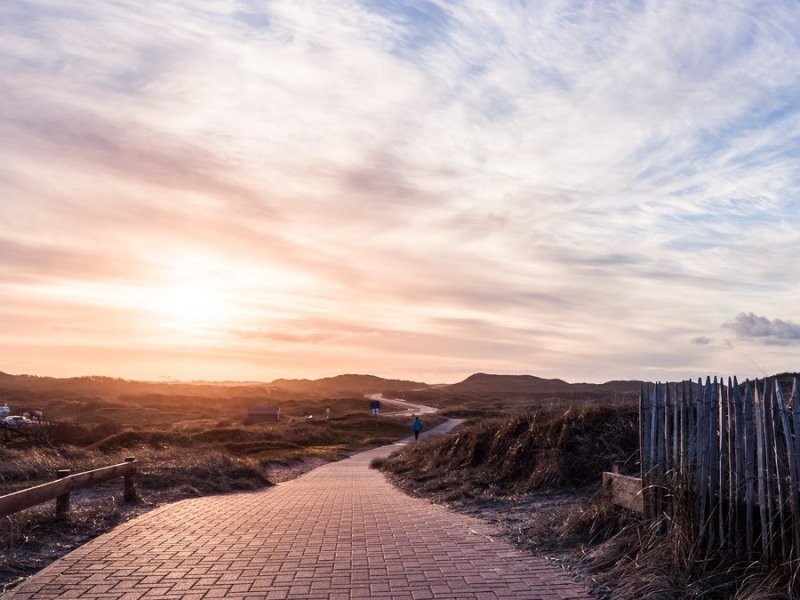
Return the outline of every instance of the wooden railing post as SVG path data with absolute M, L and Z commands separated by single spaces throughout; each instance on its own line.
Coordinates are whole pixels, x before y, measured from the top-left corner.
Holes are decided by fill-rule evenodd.
M 135 484 L 135 469 L 134 472 L 124 475 L 124 501 L 134 503 L 138 501 L 138 496 Z M 133 457 L 125 457 L 125 463 L 135 463 L 135 458 Z
M 70 498 L 69 491 L 56 497 L 56 519 L 62 521 L 67 519 L 70 506 Z M 61 479 L 70 475 L 72 471 L 69 469 L 59 469 L 56 473 L 56 479 Z

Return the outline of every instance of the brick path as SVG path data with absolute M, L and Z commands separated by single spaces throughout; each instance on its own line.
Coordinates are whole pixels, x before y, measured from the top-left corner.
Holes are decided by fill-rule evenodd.
M 379 472 L 367 468 L 372 457 L 388 455 L 395 447 L 388 446 L 320 467 L 299 478 L 259 492 L 191 499 L 163 507 L 123 524 L 54 563 L 2 598 L 17 600 L 54 598 L 113 599 L 165 598 L 302 599 L 387 598 L 421 599 L 428 598 L 468 599 L 519 598 L 543 600 L 588 599 L 586 592 L 559 569 L 491 537 L 496 532 L 483 522 L 407 496 L 393 488 Z

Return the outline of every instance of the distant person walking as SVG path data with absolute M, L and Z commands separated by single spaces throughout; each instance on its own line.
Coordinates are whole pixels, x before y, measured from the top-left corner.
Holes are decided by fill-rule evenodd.
M 420 432 L 422 428 L 422 423 L 418 417 L 414 415 L 414 420 L 412 424 L 412 430 L 414 434 L 415 440 L 418 440 Z

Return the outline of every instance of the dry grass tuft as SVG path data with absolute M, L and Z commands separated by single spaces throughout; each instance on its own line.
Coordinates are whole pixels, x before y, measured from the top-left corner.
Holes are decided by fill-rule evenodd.
M 89 503 L 84 504 L 74 501 L 67 521 L 61 522 L 53 520 L 52 506 L 42 505 L 20 512 L 0 520 L 0 574 L 0 594 L 77 546 L 87 542 L 101 532 L 111 528 L 135 513 L 136 508 L 119 503 L 117 498 L 109 497 L 104 499 L 94 499 Z
M 503 495 L 525 493 L 544 488 L 563 487 L 580 487 L 599 480 L 603 471 L 610 469 L 614 463 L 632 462 L 638 447 L 638 430 L 635 410 L 628 408 L 607 409 L 595 407 L 579 407 L 560 412 L 542 410 L 502 419 L 467 422 L 448 436 L 424 441 L 394 453 L 380 467 L 404 478 L 420 493 L 447 490 L 451 491 L 454 499 L 461 496 Z
M 630 522 L 615 535 L 586 553 L 582 561 L 584 566 L 594 573 L 598 588 L 607 597 L 622 600 L 637 600 L 643 598 L 725 600 L 758 600 L 795 598 L 798 591 L 792 580 L 792 574 L 788 568 L 767 569 L 762 563 L 741 560 L 731 556 L 704 557 L 694 541 L 685 537 L 678 529 L 667 530 L 638 522 Z

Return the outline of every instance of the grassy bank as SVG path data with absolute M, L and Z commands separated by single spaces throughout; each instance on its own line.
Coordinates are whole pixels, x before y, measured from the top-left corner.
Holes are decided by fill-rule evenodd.
M 380 467 L 398 476 L 406 488 L 417 494 L 442 493 L 449 500 L 468 498 L 494 497 L 533 492 L 540 489 L 579 488 L 599 481 L 600 473 L 611 468 L 614 463 L 633 465 L 638 444 L 638 429 L 635 423 L 636 411 L 630 408 L 608 409 L 585 407 L 561 411 L 539 410 L 504 418 L 468 421 L 447 437 L 434 439 L 394 454 L 380 463 Z

